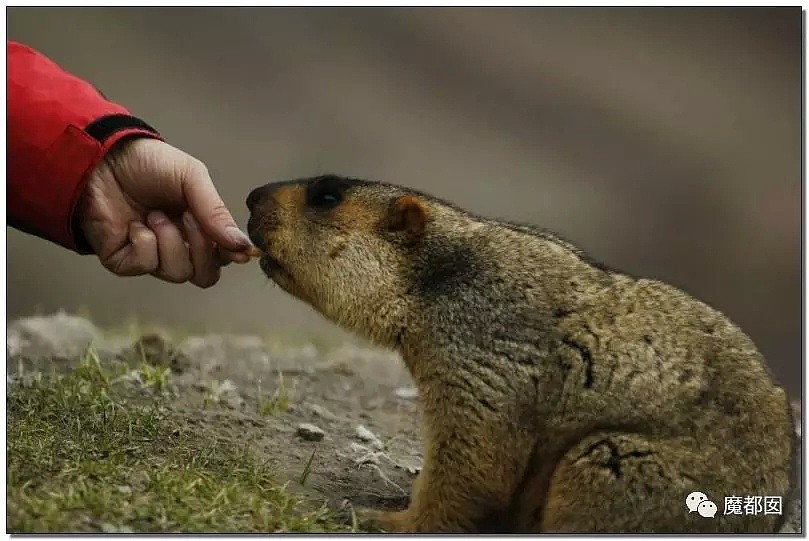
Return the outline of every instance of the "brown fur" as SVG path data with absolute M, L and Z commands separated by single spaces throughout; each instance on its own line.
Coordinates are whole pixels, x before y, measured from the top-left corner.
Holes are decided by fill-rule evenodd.
M 262 268 L 279 285 L 343 327 L 400 352 L 420 391 L 426 440 L 425 461 L 406 510 L 392 513 L 370 512 L 366 515 L 389 532 L 773 532 L 781 519 L 775 515 L 723 515 L 724 496 L 788 496 L 793 434 L 786 394 L 771 379 L 753 342 L 721 313 L 673 287 L 654 280 L 637 279 L 598 265 L 569 243 L 537 228 L 480 218 L 443 201 L 403 187 L 328 176 L 264 186 L 251 195 L 250 235 L 263 251 Z M 687 511 L 684 500 L 691 491 L 704 491 L 718 506 L 713 520 Z

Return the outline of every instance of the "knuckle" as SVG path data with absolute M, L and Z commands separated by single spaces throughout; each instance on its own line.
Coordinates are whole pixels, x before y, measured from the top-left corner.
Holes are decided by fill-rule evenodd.
M 218 223 L 229 225 L 234 222 L 230 212 L 224 203 L 220 202 L 210 209 L 209 213 L 211 221 Z
M 187 167 L 187 172 L 190 178 L 194 179 L 205 178 L 211 176 L 207 165 L 200 160 L 190 156 Z
M 151 273 L 156 265 L 151 265 L 148 258 L 129 257 L 112 257 L 102 260 L 102 265 L 114 274 L 124 277 L 131 276 L 136 276 Z

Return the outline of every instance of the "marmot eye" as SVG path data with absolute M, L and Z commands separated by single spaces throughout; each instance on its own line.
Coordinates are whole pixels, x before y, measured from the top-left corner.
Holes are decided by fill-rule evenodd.
M 321 208 L 332 208 L 341 202 L 342 198 L 340 194 L 336 192 L 326 191 L 313 194 L 309 203 L 313 206 Z

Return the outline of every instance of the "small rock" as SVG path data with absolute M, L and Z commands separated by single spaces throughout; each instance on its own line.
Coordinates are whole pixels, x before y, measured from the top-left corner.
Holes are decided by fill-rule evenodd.
M 405 470 L 409 475 L 414 475 L 418 474 L 421 470 L 421 466 L 408 464 L 403 464 L 398 462 L 394 464 L 394 468 Z
M 105 533 L 131 533 L 134 531 L 128 526 L 121 525 L 119 526 L 106 522 L 101 524 L 100 529 Z
M 217 392 L 221 393 L 234 392 L 236 391 L 237 387 L 231 380 L 225 379 L 220 383 L 216 386 Z
M 369 444 L 374 448 L 378 450 L 383 450 L 384 446 L 377 436 L 368 429 L 363 425 L 358 425 L 355 430 L 355 435 L 359 440 Z
M 89 320 L 80 317 L 69 315 L 62 311 L 54 315 L 31 317 L 20 319 L 13 322 L 7 327 L 7 355 L 11 357 L 19 355 L 32 358 L 51 357 L 67 358 L 82 355 L 88 347 L 101 342 L 101 333 Z
M 357 425 L 355 432 L 356 437 L 360 440 L 365 442 L 372 441 L 378 439 L 372 432 L 363 425 Z
M 229 407 L 233 409 L 239 409 L 243 403 L 243 399 L 238 392 L 237 387 L 231 380 L 227 379 L 218 384 L 214 383 L 212 390 L 214 400 L 218 403 Z
M 120 485 L 116 487 L 118 488 L 117 489 L 120 493 L 128 495 L 132 493 L 132 489 L 130 486 L 124 485 Z
M 398 387 L 394 392 L 395 397 L 405 400 L 412 400 L 418 398 L 418 390 L 414 387 Z
M 363 452 L 367 452 L 367 448 L 360 444 L 356 442 L 350 442 L 350 448 L 352 452 L 356 454 L 359 453 Z
M 312 414 L 316 416 L 320 417 L 328 421 L 334 421 L 338 420 L 338 417 L 330 411 L 324 407 L 318 404 L 309 404 L 308 407 Z
M 380 465 L 379 453 L 375 452 L 368 453 L 367 451 L 359 457 L 354 460 L 354 464 L 358 467 L 367 464 Z
M 175 373 L 182 373 L 192 365 L 187 355 L 175 347 L 170 340 L 160 334 L 152 333 L 140 337 L 135 342 L 127 353 L 128 357 L 136 362 L 145 362 L 153 366 L 168 367 Z
M 296 432 L 298 436 L 308 441 L 318 441 L 322 440 L 325 435 L 324 431 L 315 425 L 307 423 L 302 423 L 297 425 Z

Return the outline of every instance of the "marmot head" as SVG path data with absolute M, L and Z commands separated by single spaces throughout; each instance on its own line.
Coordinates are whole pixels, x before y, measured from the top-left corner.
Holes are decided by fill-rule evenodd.
M 438 215 L 454 214 L 461 217 L 461 211 L 418 192 L 398 186 L 330 175 L 268 184 L 252 191 L 247 200 L 251 215 L 248 225 L 248 232 L 255 245 L 262 250 L 261 269 L 287 292 L 308 303 L 328 318 L 383 345 L 395 346 L 397 330 L 403 325 L 412 284 L 413 261 L 418 259 Z

